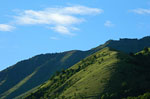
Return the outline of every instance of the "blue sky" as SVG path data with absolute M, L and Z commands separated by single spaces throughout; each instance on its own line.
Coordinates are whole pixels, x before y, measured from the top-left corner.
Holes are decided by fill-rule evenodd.
M 0 70 L 4 69 L 7 67 L 12 65 L 21 60 L 26 59 L 38 54 L 45 53 L 62 52 L 64 51 L 77 49 L 82 50 L 87 50 L 91 48 L 95 47 L 101 44 L 110 39 L 129 38 L 140 38 L 145 36 L 150 35 L 150 0 L 13 0 L 13 3 L 9 0 L 2 0 L 0 3 L 0 64 Z

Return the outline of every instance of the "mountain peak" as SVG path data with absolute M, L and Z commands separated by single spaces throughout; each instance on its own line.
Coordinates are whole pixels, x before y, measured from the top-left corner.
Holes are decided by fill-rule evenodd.
M 87 98 L 94 99 L 122 99 L 122 98 L 126 99 L 126 97 L 131 96 L 136 96 L 145 93 L 150 88 L 149 79 L 149 62 L 150 56 L 145 56 L 143 53 L 142 58 L 143 59 L 141 62 L 141 55 L 136 54 L 133 56 L 128 55 L 130 54 L 123 53 L 119 51 L 114 51 L 112 48 L 106 47 L 82 60 L 78 63 L 74 65 L 70 68 L 66 70 L 59 73 L 42 85 L 35 91 L 24 96 L 25 99 L 40 98 L 50 98 L 55 99 L 53 98 L 64 99 L 89 99 Z
M 146 37 L 140 39 L 134 38 L 133 39 L 127 38 L 121 38 L 118 40 L 108 40 L 106 43 L 95 48 L 95 50 L 99 50 L 105 47 L 109 47 L 114 49 L 122 51 L 126 53 L 130 53 L 131 52 L 135 53 L 141 51 L 143 49 L 145 48 L 143 47 L 150 47 L 150 42 L 149 44 L 150 40 L 150 36 L 146 36 Z
M 142 39 L 139 40 L 150 40 L 150 36 L 145 36 L 147 37 L 143 37 Z
M 53 53 L 41 54 L 28 59 L 23 61 L 21 61 L 7 69 L 4 70 L 0 72 L 0 97 L 9 98 L 13 98 L 37 86 L 38 86 L 49 79 L 50 76 L 55 72 L 59 70 L 66 69 L 70 67 L 87 57 L 95 53 L 96 57 L 100 55 L 100 53 L 102 53 L 101 55 L 107 55 L 108 58 L 112 54 L 108 54 L 113 51 L 119 52 L 119 58 L 120 56 L 120 51 L 127 53 L 133 52 L 134 53 L 138 52 L 145 48 L 146 47 L 150 47 L 150 36 L 148 36 L 141 39 L 133 39 L 125 38 L 118 40 L 109 40 L 104 44 L 90 50 L 86 51 L 73 50 L 59 53 Z M 124 59 L 124 55 L 125 57 L 127 56 L 123 54 L 121 54 L 121 59 Z M 90 62 L 86 61 L 88 62 L 84 64 L 88 64 Z M 24 82 L 20 84 L 19 82 Z M 95 58 L 95 56 L 92 57 Z M 104 59 L 99 59 L 102 60 Z

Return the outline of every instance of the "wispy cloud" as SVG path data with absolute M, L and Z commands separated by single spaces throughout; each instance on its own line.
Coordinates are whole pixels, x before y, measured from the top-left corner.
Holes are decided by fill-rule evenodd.
M 104 26 L 109 27 L 113 27 L 114 25 L 111 21 L 107 20 L 104 24 Z
M 55 40 L 59 40 L 59 38 L 55 37 L 50 37 L 50 39 Z
M 77 18 L 73 16 L 62 14 L 61 14 L 57 12 L 53 13 L 50 11 L 49 10 L 41 11 L 39 11 L 27 10 L 23 12 L 22 15 L 14 17 L 16 18 L 16 22 L 19 24 L 48 24 L 57 25 L 55 24 L 68 25 L 78 23 L 82 21 L 82 20 Z
M 8 31 L 6 32 L 11 31 L 16 28 L 12 26 L 7 24 L 0 24 L 0 31 Z
M 129 11 L 139 14 L 150 14 L 150 9 L 147 9 L 140 8 L 131 10 Z
M 102 9 L 92 8 L 91 8 L 84 6 L 73 6 L 69 7 L 65 7 L 62 9 L 57 9 L 59 8 L 55 9 L 55 10 L 60 13 L 65 14 L 74 14 L 87 15 L 97 13 L 101 13 L 104 11 Z M 54 10 L 53 8 L 52 10 Z
M 24 25 L 24 24 L 28 25 L 32 25 L 45 24 L 49 26 L 50 27 L 52 27 L 48 29 L 51 29 L 64 35 L 70 35 L 72 34 L 71 31 L 80 30 L 73 25 L 75 25 L 84 22 L 85 19 L 82 17 L 80 16 L 88 15 L 99 14 L 103 12 L 103 10 L 101 9 L 95 8 L 91 8 L 84 6 L 70 6 L 68 7 L 61 7 L 51 8 L 47 8 L 43 10 L 39 11 L 31 10 L 26 10 L 22 12 L 17 16 L 15 16 L 16 24 Z
M 61 25 L 59 26 L 51 27 L 51 29 L 53 29 L 55 31 L 60 33 L 61 34 L 68 35 L 72 35 L 74 34 L 70 33 L 69 28 L 66 27 L 62 25 L 61 27 Z

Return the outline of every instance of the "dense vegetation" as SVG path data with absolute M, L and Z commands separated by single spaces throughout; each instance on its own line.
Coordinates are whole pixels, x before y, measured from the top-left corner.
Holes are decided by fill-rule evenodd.
M 66 70 L 62 70 L 61 72 L 56 72 L 55 76 L 50 77 L 52 78 L 44 84 L 40 86 L 37 90 L 26 96 L 25 99 L 35 99 L 39 98 L 52 99 L 56 98 L 63 99 L 83 99 L 87 98 L 96 99 L 118 99 L 122 98 L 133 99 L 150 99 L 148 98 L 142 98 L 145 97 L 149 97 L 149 93 L 146 92 L 150 92 L 150 76 L 149 78 L 150 72 L 150 51 L 147 47 L 142 51 L 136 54 L 129 54 L 131 55 L 108 49 L 110 48 L 106 48 L 92 55 L 81 61 L 77 64 L 70 68 Z M 140 95 L 143 94 L 145 95 Z
M 97 60 L 95 60 L 97 56 L 95 54 L 94 56 L 86 58 L 86 59 L 81 60 L 81 61 L 78 65 L 77 63 L 77 68 L 72 68 L 65 70 L 60 71 L 60 72 L 58 71 L 49 79 L 47 83 L 42 84 L 39 89 L 35 94 L 35 97 L 34 95 L 32 96 L 26 97 L 27 99 L 32 98 L 39 97 L 43 98 L 43 96 L 42 96 L 43 94 L 45 99 L 46 98 L 51 97 L 52 99 L 57 97 L 63 90 L 71 86 L 72 84 L 69 80 L 62 88 L 61 85 L 63 85 L 65 81 L 66 81 L 75 74 L 81 70 L 85 69 L 88 65 L 92 64 Z M 58 88 L 61 87 L 59 90 L 55 91 L 54 90 Z M 45 85 L 49 85 L 48 86 L 44 87 Z M 103 61 L 103 58 L 100 60 Z M 32 95 L 32 93 L 30 94 Z M 62 97 L 64 97 L 63 95 Z
M 65 69 L 73 65 L 88 55 L 87 53 L 80 51 L 71 51 L 62 53 L 46 54 L 42 54 L 34 57 L 27 60 L 22 61 L 18 63 L 13 66 L 6 69 L 0 72 L 0 97 L 6 98 L 5 97 L 12 99 L 11 98 L 13 97 L 21 94 L 43 83 L 48 80 L 53 73 L 55 73 L 55 71 L 60 70 L 64 68 Z
M 15 97 L 25 93 L 26 92 L 31 91 L 35 89 L 41 84 L 48 80 L 56 71 L 61 71 L 63 68 L 65 72 L 62 77 L 62 81 L 60 82 L 64 82 L 70 78 L 74 75 L 78 74 L 78 72 L 80 72 L 90 65 L 95 64 L 95 59 L 97 57 L 87 60 L 86 59 L 86 64 L 84 58 L 96 52 L 97 52 L 106 47 L 110 47 L 127 53 L 133 52 L 137 52 L 144 48 L 145 47 L 150 47 L 150 37 L 145 37 L 141 39 L 121 39 L 117 41 L 115 40 L 110 40 L 106 42 L 106 43 L 97 47 L 87 51 L 79 51 L 77 50 L 60 53 L 48 54 L 44 54 L 38 55 L 29 59 L 19 62 L 16 64 L 2 71 L 0 71 L 0 97 L 2 98 L 6 98 L 11 99 Z M 72 66 L 78 62 L 80 61 L 81 60 L 83 61 L 81 62 L 83 66 L 79 66 L 79 68 L 69 70 L 71 71 L 66 71 L 66 69 Z M 136 55 L 131 54 L 134 58 L 130 64 L 139 65 L 144 63 L 137 62 L 135 57 Z M 143 60 L 143 56 L 139 55 L 137 59 L 141 60 L 142 58 Z M 102 60 L 103 61 L 104 61 L 102 57 L 101 61 L 97 62 L 96 63 L 100 64 Z M 58 73 L 62 75 L 62 72 Z M 57 82 L 58 82 L 56 78 L 55 80 Z M 59 79 L 59 74 L 58 77 Z
M 150 93 L 145 93 L 142 95 L 140 95 L 136 97 L 129 97 L 126 99 L 150 99 Z

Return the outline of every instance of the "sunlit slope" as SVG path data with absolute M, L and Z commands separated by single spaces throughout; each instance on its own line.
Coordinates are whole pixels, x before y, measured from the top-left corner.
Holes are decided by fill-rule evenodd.
M 76 63 L 88 55 L 87 53 L 80 51 L 76 51 L 70 51 L 62 53 L 48 54 L 44 54 L 36 56 L 27 60 L 22 61 L 18 63 L 11 67 L 0 72 L 0 97 L 5 98 L 11 99 L 41 84 L 48 80 L 52 74 L 59 70 L 68 68 Z
M 150 58 L 146 58 L 145 54 L 142 54 L 142 59 L 146 61 L 140 62 L 140 58 L 139 54 L 134 55 L 130 55 L 110 49 L 111 48 L 105 48 L 100 51 L 86 58 L 67 70 L 58 73 L 48 81 L 44 84 L 42 85 L 35 91 L 30 94 L 26 95 L 25 99 L 41 98 L 45 98 L 52 99 L 56 98 L 63 99 L 87 99 L 85 98 L 92 99 L 118 99 L 125 98 L 131 96 L 137 96 L 150 91 L 150 77 L 147 75 L 150 75 L 150 68 L 146 63 Z M 141 65 L 143 63 L 146 65 Z M 144 51 L 140 52 L 141 53 Z
M 72 69 L 76 69 L 80 66 L 84 66 L 86 67 L 82 69 L 70 78 L 69 80 L 71 80 L 73 84 L 68 88 L 61 93 L 60 98 L 61 96 L 70 97 L 78 98 L 85 97 L 98 97 L 105 89 L 105 87 L 112 74 L 114 71 L 114 66 L 119 60 L 115 57 L 117 57 L 117 52 L 113 51 L 110 51 L 109 48 L 106 48 L 102 50 L 94 55 L 91 56 L 80 62 L 79 65 L 76 65 L 72 67 Z
M 137 52 L 144 48 L 145 47 L 150 47 L 150 37 L 148 36 L 141 39 L 130 39 L 110 40 L 105 43 L 97 47 L 87 51 L 83 51 L 75 50 L 66 52 L 50 54 L 44 54 L 38 55 L 29 59 L 19 62 L 16 64 L 2 71 L 0 71 L 0 97 L 11 99 L 18 96 L 22 95 L 29 92 L 34 89 L 37 89 L 34 87 L 36 87 L 48 80 L 56 71 L 69 68 L 70 67 L 78 62 L 84 58 L 106 47 L 110 47 L 117 50 L 128 53 L 133 52 Z M 138 65 L 133 63 L 125 63 L 127 64 L 134 65 Z M 126 56 L 133 58 L 135 57 L 127 55 Z M 115 58 L 118 60 L 120 60 L 120 58 Z M 93 63 L 94 66 L 94 64 L 96 65 L 98 63 Z M 110 61 L 106 62 L 109 63 Z M 119 53 L 121 52 L 116 52 Z

